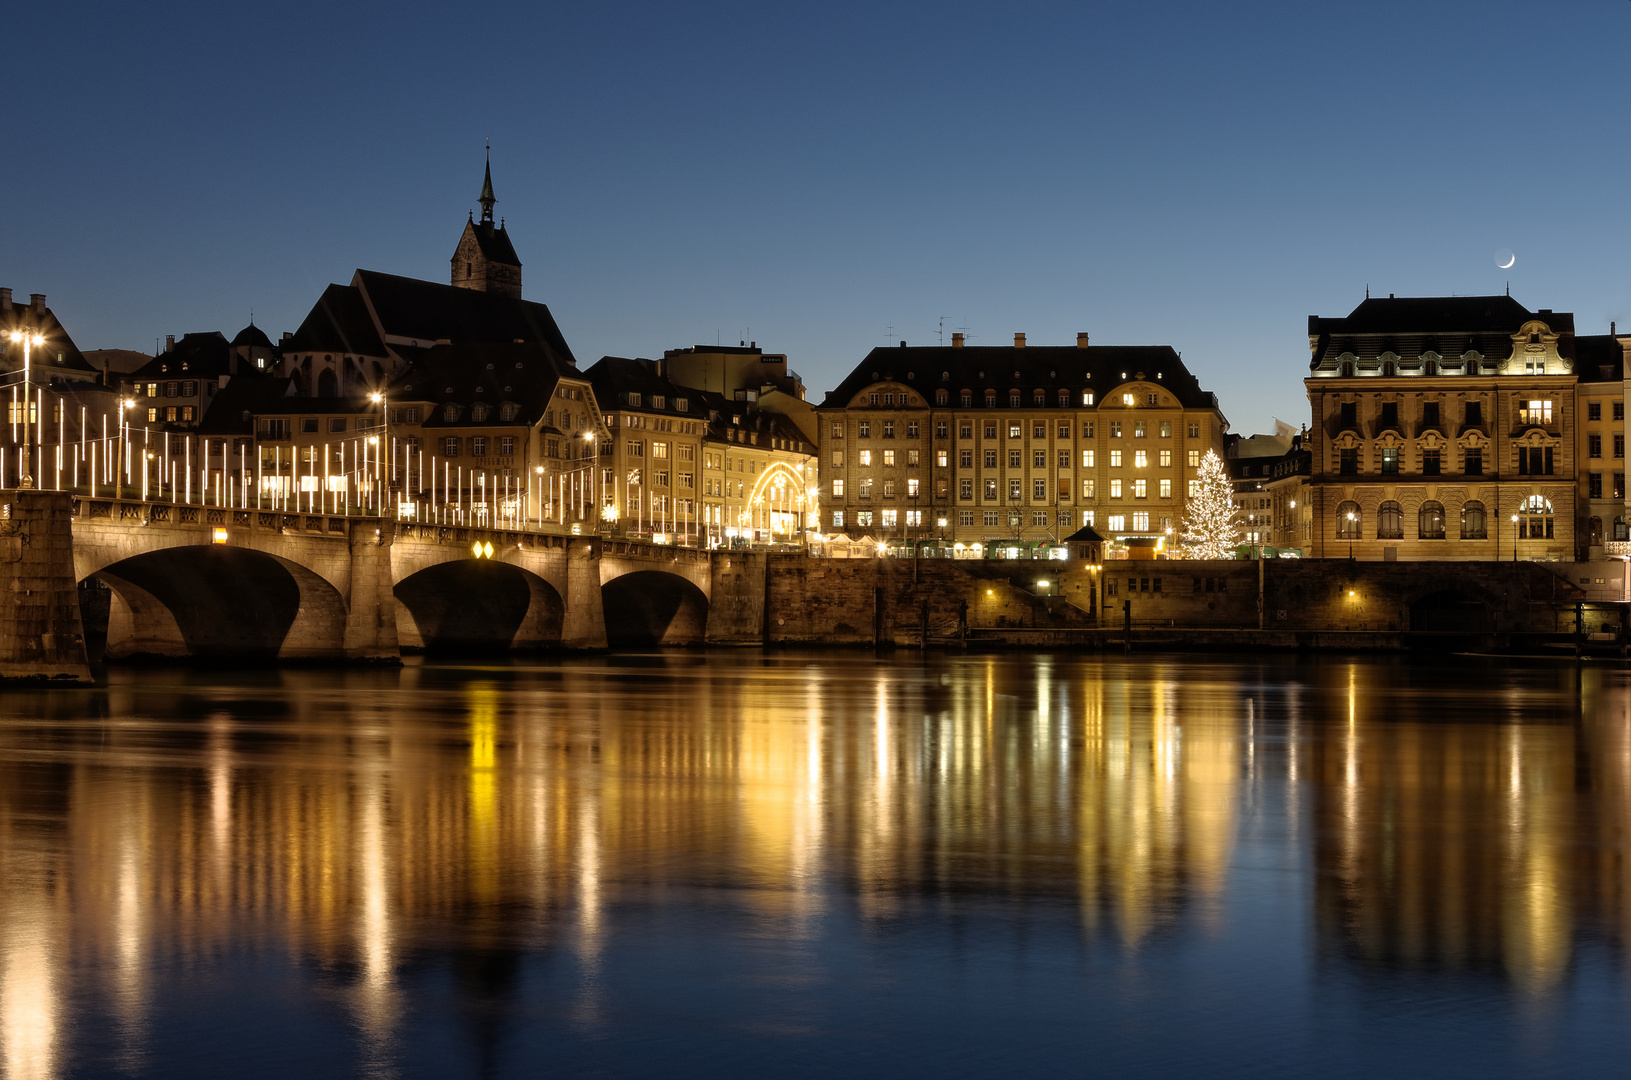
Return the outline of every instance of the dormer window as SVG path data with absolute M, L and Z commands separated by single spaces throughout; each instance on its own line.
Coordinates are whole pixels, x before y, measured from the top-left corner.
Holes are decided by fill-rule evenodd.
M 499 414 L 499 420 L 506 422 L 514 421 L 517 417 L 519 413 L 519 407 L 516 403 L 510 402 L 506 402 L 500 405 Z
M 682 413 L 688 411 L 688 398 L 680 397 L 675 400 L 675 410 Z
M 630 392 L 628 395 L 628 404 L 632 407 L 642 407 L 642 395 L 637 392 Z
M 666 395 L 654 395 L 652 401 L 652 407 L 659 410 L 666 408 Z
M 445 422 L 454 422 L 458 421 L 460 414 L 460 407 L 452 402 L 444 406 L 443 414 Z

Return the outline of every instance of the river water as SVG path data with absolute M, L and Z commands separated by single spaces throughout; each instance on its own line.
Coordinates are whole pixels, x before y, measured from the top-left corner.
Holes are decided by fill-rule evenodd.
M 358 671 L 114 670 L 104 689 L 0 694 L 0 1068 L 7 1079 L 70 1077 L 930 1075 L 1558 1076 L 1618 1070 L 1631 1052 L 1631 679 L 1620 667 L 1386 660 L 710 651 Z

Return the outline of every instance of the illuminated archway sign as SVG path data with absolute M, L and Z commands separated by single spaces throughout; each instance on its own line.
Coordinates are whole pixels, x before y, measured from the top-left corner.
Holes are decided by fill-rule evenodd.
M 800 471 L 787 463 L 778 461 L 773 463 L 760 474 L 748 502 L 752 509 L 750 527 L 768 530 L 772 536 L 795 536 L 801 527 L 801 515 L 815 508 L 815 495 L 807 489 L 806 481 Z

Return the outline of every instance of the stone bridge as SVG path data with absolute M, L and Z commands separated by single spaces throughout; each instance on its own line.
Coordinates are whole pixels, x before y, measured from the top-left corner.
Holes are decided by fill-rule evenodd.
M 392 660 L 407 646 L 431 650 L 598 649 L 611 645 L 759 641 L 765 557 L 554 533 L 410 523 L 381 519 L 70 497 L 59 492 L 0 492 L 0 558 L 18 603 L 11 627 L 0 627 L 0 676 L 81 677 L 89 655 L 230 656 L 238 658 Z

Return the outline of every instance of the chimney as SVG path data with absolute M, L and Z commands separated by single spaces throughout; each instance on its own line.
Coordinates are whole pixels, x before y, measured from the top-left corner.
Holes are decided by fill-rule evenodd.
M 1085 332 L 1078 332 L 1077 336 L 1077 348 L 1089 348 L 1089 334 Z
M 757 349 L 756 341 L 751 341 L 750 339 L 748 347 L 751 349 Z
M 1026 343 L 1024 333 L 1016 333 L 1014 336 L 1014 348 L 1024 348 Z
M 36 316 L 43 315 L 45 310 L 45 294 L 31 294 L 30 297 L 31 306 Z
M 173 334 L 166 336 L 166 341 L 165 352 L 169 352 L 173 351 L 175 344 L 175 338 Z
M 964 345 L 964 334 L 960 332 L 955 332 L 952 336 L 952 347 L 957 348 L 962 348 Z
M 0 288 L 0 312 L 10 313 L 13 307 L 12 298 L 12 288 Z

